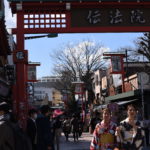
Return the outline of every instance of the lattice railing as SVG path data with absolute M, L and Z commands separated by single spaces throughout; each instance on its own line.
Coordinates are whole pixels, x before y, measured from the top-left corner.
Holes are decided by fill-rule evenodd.
M 36 13 L 30 13 L 28 14 L 24 14 L 24 28 L 33 28 L 31 29 L 38 28 L 65 28 L 67 27 L 66 14 L 64 13 L 45 13 L 41 14 L 40 12 L 40 14 Z

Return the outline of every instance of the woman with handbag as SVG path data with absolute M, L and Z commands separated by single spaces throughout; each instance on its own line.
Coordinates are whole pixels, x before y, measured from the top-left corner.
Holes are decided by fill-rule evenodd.
M 116 128 L 116 132 L 117 140 L 119 146 L 121 150 L 141 150 L 143 148 L 144 144 L 144 130 L 142 129 L 140 121 L 136 120 L 136 111 L 137 113 L 135 106 L 131 105 L 128 105 L 127 110 L 127 115 L 128 117 L 124 120 L 120 122 L 120 126 Z

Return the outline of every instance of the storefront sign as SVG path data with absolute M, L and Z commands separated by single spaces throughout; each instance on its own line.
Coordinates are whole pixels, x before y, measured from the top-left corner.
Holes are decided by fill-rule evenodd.
M 140 26 L 150 26 L 150 19 L 149 15 L 150 13 L 150 9 L 148 8 L 142 9 L 144 8 L 97 8 L 94 9 L 73 9 L 71 13 L 71 18 L 72 16 L 71 23 L 72 23 L 71 26 L 74 27 L 106 27 L 110 26 L 115 27 L 115 26 L 126 27 L 131 26 L 129 27 Z
M 121 62 L 121 57 L 119 56 L 111 56 L 112 70 L 112 72 L 121 72 L 122 71 Z
M 36 80 L 36 66 L 33 66 L 29 65 L 28 68 L 28 80 Z
M 17 62 L 23 63 L 27 63 L 28 57 L 28 51 L 26 50 L 15 50 L 13 53 L 13 59 L 15 63 L 19 63 Z

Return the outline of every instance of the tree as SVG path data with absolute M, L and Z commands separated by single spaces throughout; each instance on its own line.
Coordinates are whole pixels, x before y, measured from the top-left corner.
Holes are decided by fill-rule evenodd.
M 134 48 L 132 47 L 128 47 L 128 46 L 121 48 L 118 49 L 118 51 L 120 51 L 127 52 L 128 56 L 127 54 L 128 61 L 133 62 L 139 62 L 143 61 L 150 62 L 150 32 L 147 32 L 143 33 L 143 35 L 139 37 L 136 40 L 135 38 L 134 44 L 135 42 L 135 46 Z
M 137 37 L 139 38 L 135 41 L 136 47 L 136 53 L 145 57 L 146 59 L 146 61 L 150 62 L 150 32 L 146 32 L 142 34 L 144 35 L 140 37 Z
M 95 44 L 95 43 L 89 40 L 87 41 L 83 41 L 74 45 L 69 44 L 64 48 L 63 49 L 56 52 L 56 51 L 51 55 L 55 62 L 55 64 L 54 69 L 56 73 L 63 77 L 64 80 L 62 81 L 69 82 L 66 84 L 70 85 L 67 87 L 68 89 L 73 86 L 71 86 L 71 82 L 76 81 L 78 76 L 79 76 L 82 81 L 84 81 L 86 89 L 88 92 L 88 102 L 92 102 L 94 94 L 93 95 L 92 86 L 92 75 L 93 71 L 99 69 L 103 67 L 104 63 L 102 60 L 102 56 L 103 52 L 107 50 L 106 48 L 99 44 Z
M 131 62 L 143 62 L 144 68 L 143 66 L 144 71 L 148 73 L 149 75 L 150 73 L 150 71 L 148 63 L 144 63 L 146 62 L 150 62 L 150 32 L 147 32 L 143 33 L 143 35 L 139 37 L 134 41 L 135 45 L 134 49 L 133 47 L 129 47 L 121 48 L 117 51 L 122 51 L 126 52 L 127 56 L 126 54 L 126 61 Z

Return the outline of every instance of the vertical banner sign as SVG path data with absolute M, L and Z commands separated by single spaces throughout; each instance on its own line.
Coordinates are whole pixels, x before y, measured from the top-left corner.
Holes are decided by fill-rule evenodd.
M 29 65 L 28 68 L 28 80 L 36 80 L 36 66 L 33 66 Z
M 119 56 L 111 56 L 112 70 L 112 72 L 117 73 L 122 71 L 121 62 L 121 57 Z

